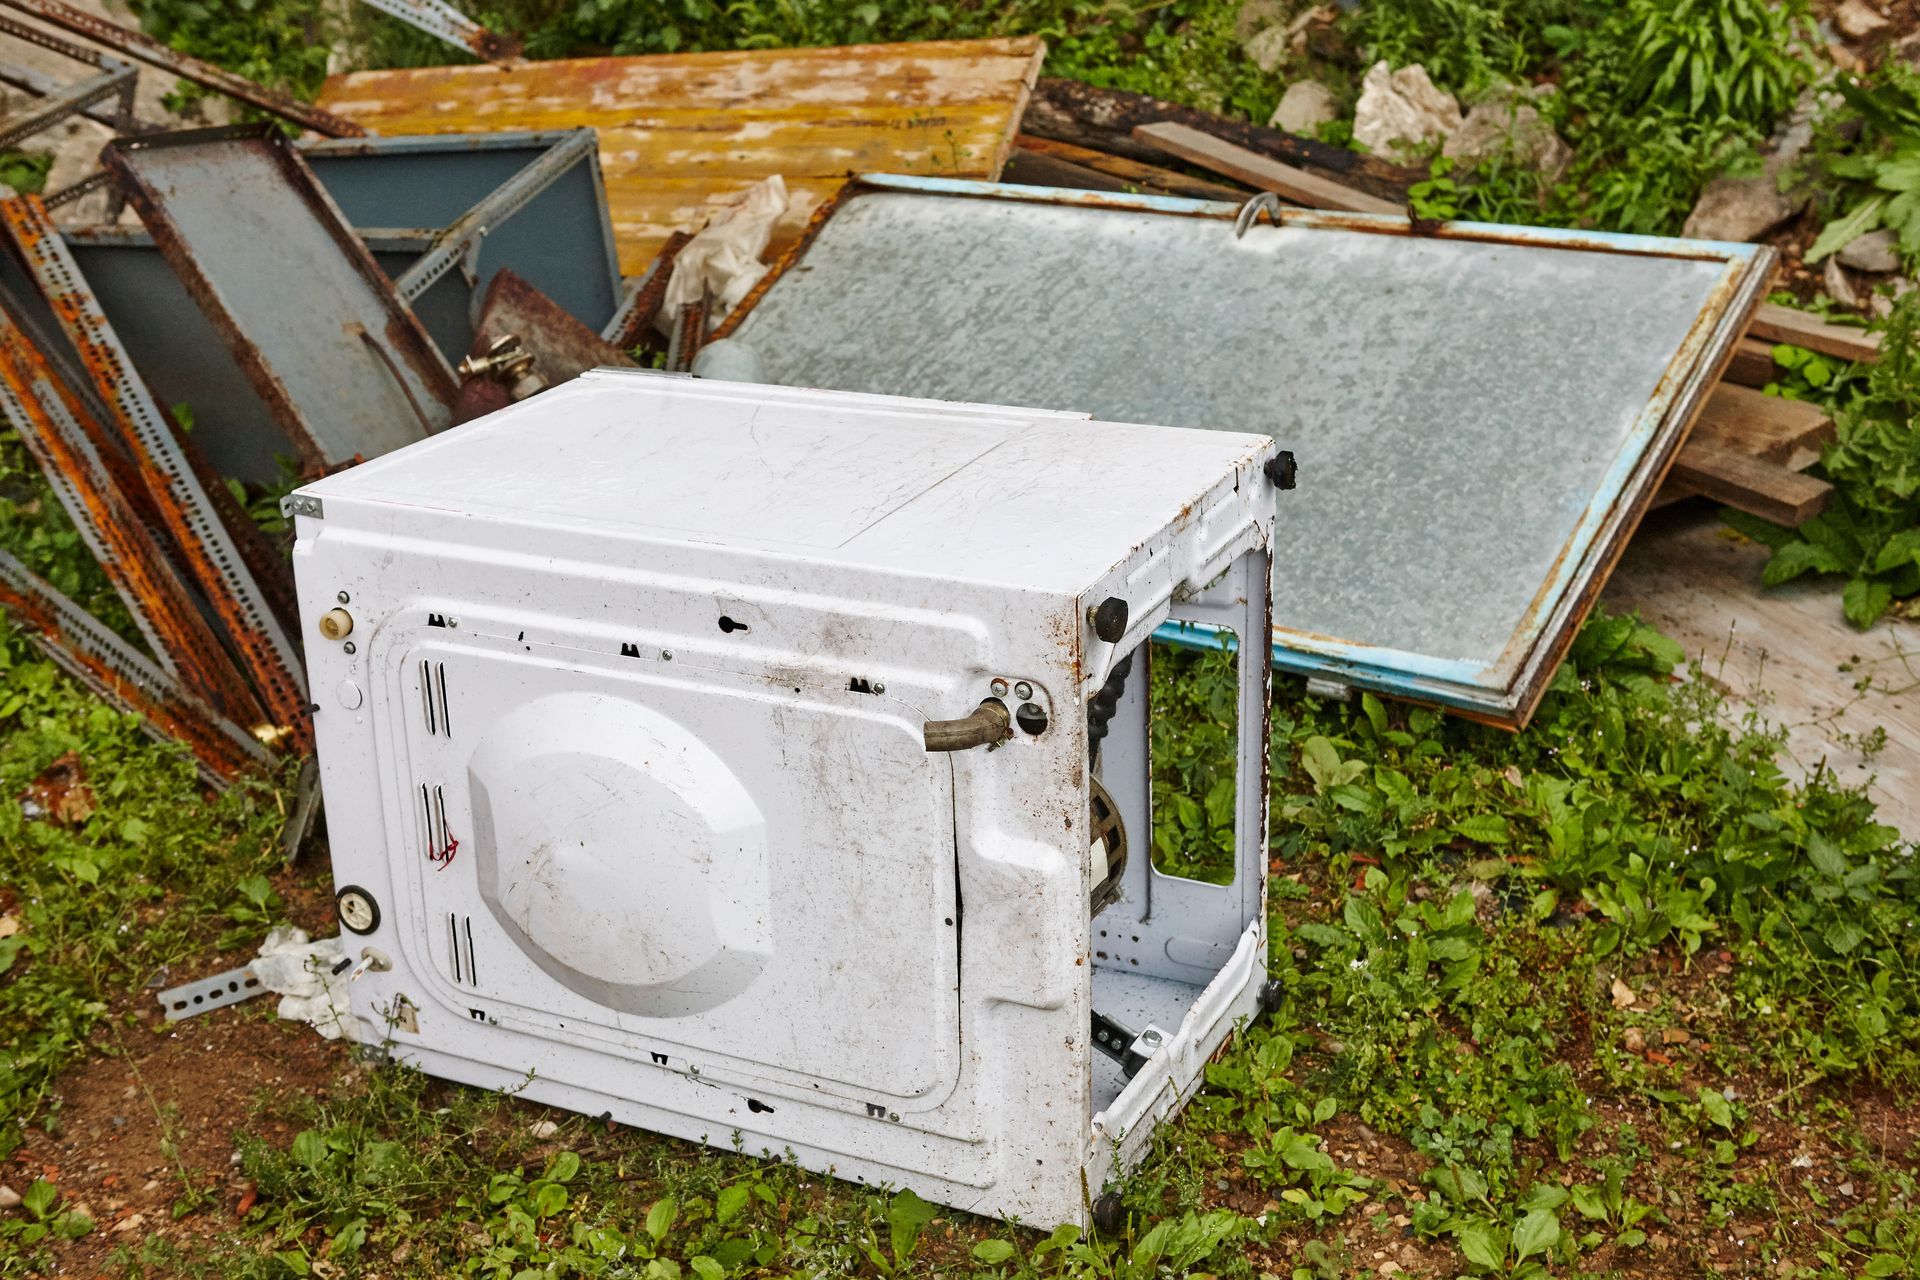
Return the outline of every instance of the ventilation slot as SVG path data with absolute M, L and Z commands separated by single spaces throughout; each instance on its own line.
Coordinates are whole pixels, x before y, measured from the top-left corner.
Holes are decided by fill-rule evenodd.
M 443 869 L 453 861 L 458 848 L 458 841 L 449 828 L 443 787 L 420 784 L 419 793 L 421 801 L 423 846 L 428 860 Z
M 448 918 L 450 951 L 454 981 L 472 987 L 478 987 L 471 917 L 449 913 Z
M 420 682 L 424 721 L 429 735 L 451 738 L 451 732 L 445 665 L 424 660 L 420 664 Z

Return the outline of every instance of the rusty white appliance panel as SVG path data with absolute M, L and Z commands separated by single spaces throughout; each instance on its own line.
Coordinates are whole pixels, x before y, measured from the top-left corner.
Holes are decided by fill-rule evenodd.
M 1172 620 L 1264 635 L 1274 487 L 1270 438 L 1094 422 L 1075 415 L 602 371 L 296 491 L 295 562 L 341 923 L 364 969 L 351 994 L 360 1033 L 431 1072 L 677 1135 L 779 1155 L 972 1210 L 1049 1223 L 1085 1220 L 1087 1196 L 1142 1155 L 1156 1125 L 1200 1085 L 1207 1058 L 1259 1004 L 1264 985 L 1268 664 L 1240 663 L 1234 859 L 1227 884 L 1175 879 L 1152 868 L 1144 642 Z M 1102 724 L 1105 762 L 1094 762 L 1088 704 L 1129 654 L 1141 660 Z M 996 707 L 1002 733 L 944 750 L 940 733 Z M 1132 832 L 1137 857 L 1091 834 L 1099 816 Z M 1095 1054 L 1094 1031 L 1132 1028 L 1119 1058 Z

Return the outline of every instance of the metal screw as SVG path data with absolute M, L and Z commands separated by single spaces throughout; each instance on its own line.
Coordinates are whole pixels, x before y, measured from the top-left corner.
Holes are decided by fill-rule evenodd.
M 357 652 L 357 647 L 354 641 L 346 641 L 343 646 L 344 652 L 351 655 Z
M 886 693 L 886 687 L 884 683 L 876 682 L 871 685 L 874 695 L 880 695 Z
M 672 661 L 674 656 L 672 650 L 661 650 L 661 657 L 663 661 Z
M 448 616 L 446 620 L 447 628 L 454 629 L 459 627 L 459 621 L 456 617 Z
M 900 1116 L 898 1112 L 890 1112 L 888 1117 L 890 1121 L 897 1122 L 900 1120 Z
M 1030 683 L 1022 681 L 1014 685 L 1013 691 L 1016 697 L 1023 701 L 1030 700 L 1034 694 Z
M 1005 697 L 1009 690 L 1009 686 L 1006 680 L 999 678 L 995 678 L 991 683 L 991 690 L 995 696 Z
M 1141 1038 L 1142 1043 L 1151 1046 L 1158 1046 L 1162 1041 L 1161 1033 L 1155 1029 L 1149 1028 L 1142 1033 Z
M 344 605 L 350 602 L 350 597 L 348 591 L 342 590 L 336 596 L 337 602 Z

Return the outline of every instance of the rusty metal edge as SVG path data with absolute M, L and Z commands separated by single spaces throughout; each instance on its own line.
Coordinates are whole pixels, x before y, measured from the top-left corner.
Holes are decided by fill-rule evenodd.
M 305 708 L 308 704 L 298 656 L 194 468 L 174 437 L 164 413 L 133 374 L 130 361 L 39 200 L 28 196 L 0 202 L 0 229 L 39 286 L 109 413 L 117 420 L 119 442 L 131 456 L 134 469 L 231 646 L 245 664 L 271 717 L 289 730 L 296 749 L 307 749 Z
M 109 702 L 144 719 L 147 730 L 158 739 L 181 742 L 195 755 L 204 779 L 216 787 L 270 764 L 271 758 L 259 743 L 192 694 L 127 643 L 5 551 L 0 551 L 0 603 L 52 661 Z
M 0 0 L 3 4 L 67 32 L 94 41 L 191 82 L 219 92 L 298 125 L 329 136 L 366 136 L 369 131 L 362 125 L 270 89 L 255 82 L 175 50 L 152 37 L 55 0 Z
M 274 372 L 264 353 L 248 339 L 157 193 L 143 181 L 131 156 L 151 150 L 232 142 L 262 146 L 281 177 L 314 215 L 388 313 L 387 330 L 379 338 L 400 347 L 400 355 L 449 417 L 458 386 L 452 370 L 368 251 L 286 137 L 271 126 L 241 125 L 114 139 L 102 149 L 101 158 L 190 295 L 225 341 L 238 366 L 286 432 L 310 475 L 321 474 L 352 459 L 327 457 L 308 427 L 306 415 Z
M 76 524 L 91 533 L 89 541 L 104 569 L 155 648 L 168 654 L 182 681 L 223 714 L 246 723 L 257 723 L 262 713 L 250 689 L 205 620 L 184 580 L 161 552 L 83 436 L 74 439 L 61 425 L 62 418 L 77 423 L 89 412 L 9 317 L 0 316 L 0 374 L 16 407 L 19 433 L 55 488 Z M 42 397 L 50 394 L 60 401 L 57 415 Z

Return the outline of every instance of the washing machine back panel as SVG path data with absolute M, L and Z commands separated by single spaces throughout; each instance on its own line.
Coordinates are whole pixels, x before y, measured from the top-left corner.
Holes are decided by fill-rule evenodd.
M 421 968 L 438 976 L 440 1001 L 471 1018 L 513 1019 L 625 1047 L 640 1062 L 659 1052 L 767 1079 L 834 1082 L 853 1096 L 936 1103 L 957 1076 L 957 948 L 951 763 L 921 745 L 921 715 L 894 698 L 648 657 L 595 668 L 574 648 L 475 632 L 421 626 L 394 643 L 383 694 L 404 735 L 405 768 L 387 772 L 390 838 L 411 870 L 408 936 L 427 940 Z M 916 974 L 913 1000 L 898 999 L 900 973 Z M 791 1009 L 797 1016 L 768 1019 L 767 1008 Z

